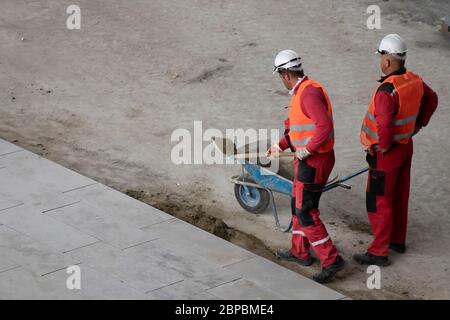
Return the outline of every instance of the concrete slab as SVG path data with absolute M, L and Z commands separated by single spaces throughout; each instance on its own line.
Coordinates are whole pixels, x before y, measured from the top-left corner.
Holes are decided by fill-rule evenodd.
M 12 208 L 22 205 L 23 205 L 23 202 L 18 200 L 3 200 L 5 201 L 0 201 L 0 212 Z
M 8 183 L 0 184 L 0 215 L 3 210 L 23 204 L 27 204 L 33 207 L 34 210 L 42 212 L 74 203 L 77 201 L 66 195 L 59 192 L 53 187 L 46 184 L 45 181 L 37 180 L 29 176 L 29 172 L 27 169 L 23 168 L 19 170 L 13 167 L 8 167 L 0 171 L 0 181 L 8 181 Z
M 216 300 L 220 298 L 211 294 L 206 291 L 204 286 L 198 284 L 193 281 L 189 280 L 184 280 L 168 286 L 157 289 L 147 293 L 147 297 L 150 299 L 159 300 Z
M 67 279 L 69 276 L 65 270 L 61 270 L 57 272 L 46 275 L 43 280 L 47 283 L 54 285 L 56 284 L 58 292 L 64 292 L 64 299 L 86 299 L 90 300 L 95 299 L 121 300 L 140 299 L 144 299 L 148 298 L 144 294 L 133 288 L 123 281 L 110 274 L 102 272 L 83 263 L 79 265 L 81 273 L 81 287 L 78 291 L 77 289 L 68 290 L 66 284 Z
M 213 236 L 209 233 L 203 230 L 178 219 L 174 219 L 154 226 L 147 227 L 142 229 L 153 236 L 160 238 L 169 243 L 181 249 L 191 252 L 195 252 L 211 263 L 221 266 L 229 265 L 254 256 L 254 254 L 220 238 Z
M 217 265 L 212 263 L 200 253 L 192 249 L 188 250 L 183 246 L 178 246 L 166 241 L 163 239 L 153 241 L 125 250 L 138 256 L 142 259 L 146 258 L 157 264 L 162 272 L 174 272 L 181 275 L 182 279 L 190 279 L 192 282 L 202 286 L 206 289 L 240 278 L 241 276 L 229 270 L 224 269 Z
M 35 240 L 45 244 L 53 248 L 62 253 L 100 241 L 99 239 L 82 232 L 75 228 L 59 221 L 47 215 L 35 210 L 32 206 L 25 205 L 2 211 L 0 215 L 0 223 L 21 233 L 26 235 Z
M 0 181 L 8 181 L 0 186 L 0 299 L 271 299 L 344 298 L 342 296 L 301 276 L 176 218 L 33 154 L 13 147 L 8 144 L 0 144 L 0 151 L 7 152 L 0 159 L 5 168 L 0 170 Z M 69 290 L 66 285 L 68 277 L 67 266 L 78 265 L 81 271 L 81 290 Z
M 93 237 L 107 242 L 120 249 L 124 249 L 153 239 L 152 236 L 140 230 L 132 224 L 125 214 L 121 216 L 110 214 L 108 206 L 101 208 L 92 207 L 86 203 L 79 202 L 73 205 L 50 211 L 45 213 L 60 222 L 73 227 Z
M 308 299 L 327 299 L 334 300 L 344 298 L 345 296 L 319 284 L 310 279 L 304 277 L 261 257 L 256 257 L 227 267 L 225 268 L 240 274 L 245 278 L 276 292 L 281 292 L 292 299 L 297 299 L 301 300 Z
M 10 270 L 20 267 L 20 265 L 4 257 L 0 256 L 0 273 Z
M 0 297 L 3 299 L 42 299 L 46 300 L 51 299 L 64 299 L 67 290 L 63 291 L 56 288 L 56 284 L 52 283 L 47 283 L 41 280 L 43 277 L 37 277 L 31 272 L 23 268 L 18 268 L 0 274 Z
M 0 157 L 4 155 L 10 154 L 10 153 L 23 151 L 23 149 L 15 145 L 3 140 L 0 140 Z
M 166 220 L 173 219 L 173 217 L 159 210 L 134 199 L 113 189 L 101 184 L 96 184 L 64 192 L 64 194 L 71 197 L 74 201 L 81 200 L 87 203 L 92 207 L 102 211 L 106 210 L 109 216 L 114 217 L 120 217 L 128 220 L 128 223 L 136 227 L 143 227 L 152 225 Z
M 78 258 L 88 265 L 103 273 L 113 275 L 126 283 L 130 286 L 144 293 L 175 283 L 183 279 L 183 276 L 178 272 L 164 268 L 160 265 L 158 260 L 138 255 L 125 251 L 117 249 L 105 243 L 100 243 L 85 247 L 74 251 L 71 254 Z
M 63 167 L 57 164 L 28 151 L 24 150 L 22 151 L 8 154 L 1 157 L 1 164 L 6 167 L 6 169 L 14 171 L 18 175 L 19 181 L 21 177 L 26 178 L 26 181 L 31 182 L 38 182 L 50 189 L 62 192 L 87 185 L 95 183 L 95 181 Z
M 57 252 L 48 246 L 36 241 L 1 224 L 0 229 L 0 256 L 5 259 L 9 260 L 16 265 L 21 266 L 33 272 L 37 278 L 45 274 L 59 270 L 68 266 L 80 263 L 81 260 L 68 255 L 63 255 Z
M 245 279 L 240 279 L 211 289 L 207 291 L 207 292 L 222 299 L 229 300 L 284 300 L 289 298 L 282 295 L 270 289 L 264 287 L 252 281 Z
M 109 277 L 91 268 L 81 265 L 81 286 L 80 290 L 75 289 L 69 290 L 66 285 L 67 278 L 71 275 L 66 273 L 66 269 L 58 271 L 42 277 L 35 277 L 33 273 L 23 268 L 19 268 L 6 272 L 0 274 L 0 297 L 3 299 L 39 299 L 50 300 L 91 299 L 143 299 L 147 297 L 117 280 Z

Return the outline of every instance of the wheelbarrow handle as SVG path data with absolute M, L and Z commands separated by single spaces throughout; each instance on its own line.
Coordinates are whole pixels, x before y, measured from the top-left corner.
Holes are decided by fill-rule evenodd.
M 368 171 L 370 169 L 367 167 L 362 169 L 361 169 L 337 181 L 332 183 L 325 186 L 323 192 L 324 192 L 328 191 L 337 187 L 343 187 L 347 189 L 348 186 L 343 183 L 351 179 Z

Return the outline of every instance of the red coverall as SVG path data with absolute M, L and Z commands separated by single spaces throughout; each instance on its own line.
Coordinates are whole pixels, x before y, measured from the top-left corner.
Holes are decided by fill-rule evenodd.
M 409 196 L 411 163 L 413 152 L 413 144 L 412 137 L 407 144 L 393 143 L 393 132 L 392 121 L 399 109 L 399 97 L 391 83 L 384 83 L 379 87 L 375 96 L 375 115 L 379 139 L 378 147 L 388 151 L 384 153 L 376 152 L 373 156 L 367 153 L 367 161 L 371 169 L 384 172 L 384 187 L 379 177 L 368 177 L 366 202 L 369 220 L 374 238 L 368 249 L 368 253 L 377 256 L 388 256 L 389 243 L 405 245 L 407 229 L 408 202 Z M 436 93 L 427 85 L 423 83 L 424 91 L 416 124 L 418 129 L 426 126 L 437 107 L 438 101 Z M 381 83 L 390 76 L 406 73 L 406 68 L 402 68 L 380 80 Z M 376 183 L 383 191 L 374 195 L 373 190 L 377 188 Z M 371 189 L 371 180 L 373 185 Z
M 301 106 L 295 107 L 301 107 L 304 113 L 313 120 L 316 126 L 316 133 L 306 147 L 311 154 L 306 160 L 300 161 L 296 157 L 294 161 L 294 179 L 291 204 L 293 217 L 292 240 L 292 245 L 291 252 L 293 256 L 303 260 L 310 258 L 310 253 L 309 248 L 311 246 L 319 258 L 323 268 L 326 268 L 335 262 L 338 255 L 337 250 L 329 236 L 326 228 L 320 218 L 320 213 L 318 208 L 320 197 L 322 192 L 315 190 L 308 190 L 304 183 L 298 180 L 298 175 L 306 175 L 313 174 L 313 181 L 314 185 L 325 185 L 333 168 L 335 160 L 334 150 L 324 153 L 317 153 L 316 150 L 326 141 L 333 129 L 333 122 L 327 112 L 327 104 L 326 99 L 321 89 L 309 86 L 304 90 L 302 97 Z M 288 134 L 289 130 L 289 118 L 285 122 L 285 135 L 278 143 L 281 150 L 289 148 L 295 152 L 295 147 L 291 145 Z M 308 199 L 313 194 L 313 201 L 310 200 L 304 201 L 304 195 L 310 191 Z M 303 80 L 307 80 L 306 76 Z

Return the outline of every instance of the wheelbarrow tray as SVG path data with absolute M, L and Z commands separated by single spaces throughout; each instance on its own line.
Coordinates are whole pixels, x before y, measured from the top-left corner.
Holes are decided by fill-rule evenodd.
M 244 168 L 257 184 L 265 189 L 268 189 L 282 194 L 291 195 L 293 185 L 293 181 L 290 180 L 263 167 L 261 167 L 255 164 L 252 164 L 247 161 L 241 164 Z

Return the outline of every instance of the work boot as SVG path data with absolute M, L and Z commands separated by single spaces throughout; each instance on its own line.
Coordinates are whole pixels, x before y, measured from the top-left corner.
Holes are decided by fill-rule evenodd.
M 390 243 L 389 248 L 392 250 L 402 254 L 406 252 L 406 248 L 405 244 L 400 244 Z
M 381 266 L 387 266 L 391 263 L 390 262 L 387 256 L 376 256 L 371 254 L 367 252 L 368 253 L 362 254 L 355 254 L 353 257 L 354 260 L 360 264 L 374 265 Z
M 278 249 L 276 252 L 276 257 L 283 260 L 296 262 L 297 263 L 302 266 L 311 266 L 313 262 L 313 260 L 311 257 L 306 260 L 303 260 L 296 257 L 292 255 L 291 250 L 287 249 Z
M 344 267 L 345 266 L 345 262 L 343 258 L 341 256 L 337 256 L 336 261 L 331 265 L 325 268 L 324 269 L 323 267 L 321 272 L 313 276 L 313 280 L 319 283 L 326 283 L 331 282 L 334 278 L 337 272 L 341 271 Z

